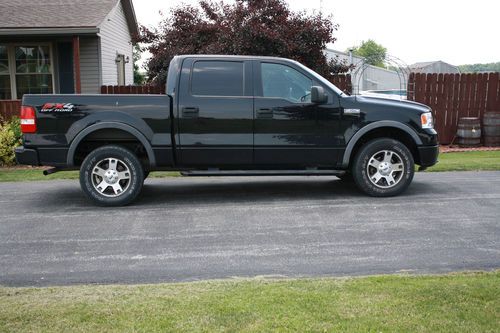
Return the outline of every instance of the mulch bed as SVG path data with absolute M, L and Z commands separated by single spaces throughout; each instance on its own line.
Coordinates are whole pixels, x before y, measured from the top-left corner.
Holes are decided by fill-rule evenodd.
M 43 166 L 35 166 L 19 165 L 15 165 L 13 166 L 0 166 L 0 171 L 5 170 L 9 170 L 7 171 L 14 170 L 40 170 L 42 171 L 51 167 Z

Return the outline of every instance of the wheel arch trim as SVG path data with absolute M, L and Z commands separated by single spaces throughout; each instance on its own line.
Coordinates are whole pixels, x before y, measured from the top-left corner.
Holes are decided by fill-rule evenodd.
M 74 156 L 79 145 L 83 141 L 85 137 L 94 132 L 98 130 L 107 129 L 117 129 L 125 131 L 134 136 L 144 147 L 146 151 L 149 161 L 149 166 L 154 167 L 156 163 L 155 155 L 152 148 L 150 143 L 144 135 L 140 131 L 133 127 L 129 125 L 123 123 L 113 122 L 99 122 L 101 123 L 94 124 L 84 129 L 78 133 L 72 141 L 69 148 L 67 156 L 67 165 L 71 167 L 74 166 Z
M 342 163 L 342 168 L 348 168 L 351 156 L 351 155 L 356 144 L 363 136 L 372 130 L 383 127 L 390 127 L 399 129 L 410 135 L 416 144 L 417 145 L 421 145 L 423 144 L 421 139 L 413 129 L 407 125 L 399 122 L 388 120 L 384 120 L 371 123 L 363 127 L 356 132 L 351 138 L 348 143 L 344 152 Z

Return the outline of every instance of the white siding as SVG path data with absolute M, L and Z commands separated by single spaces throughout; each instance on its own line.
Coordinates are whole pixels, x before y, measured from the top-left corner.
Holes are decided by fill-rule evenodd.
M 117 54 L 122 54 L 129 58 L 129 62 L 125 64 L 125 85 L 133 84 L 133 52 L 130 34 L 126 19 L 121 2 L 117 0 L 117 6 L 112 10 L 108 16 L 100 26 L 101 48 L 101 58 L 102 80 L 102 85 L 116 85 L 118 82 L 118 76 L 117 65 L 115 61 Z
M 84 38 L 80 37 L 80 62 L 81 80 L 82 94 L 96 94 L 100 92 L 99 67 L 99 58 L 98 37 Z
M 364 68 L 363 77 L 364 90 L 376 90 L 399 89 L 406 89 L 407 79 L 405 73 L 398 73 L 398 72 L 370 65 L 368 65 Z
M 441 61 L 437 61 L 427 66 L 421 70 L 415 72 L 426 73 L 456 73 L 456 74 L 460 73 L 460 72 L 459 68 L 450 64 Z
M 340 61 L 344 61 L 348 64 L 352 61 L 353 64 L 357 67 L 361 64 L 363 63 L 363 58 L 353 55 L 351 60 L 351 56 L 347 53 L 335 50 L 330 49 L 326 49 L 324 52 L 327 59 L 328 60 L 337 58 Z
M 352 56 L 352 60 L 354 67 L 351 72 L 351 78 L 353 90 L 353 94 L 357 94 L 361 91 L 366 90 L 405 89 L 406 89 L 407 75 L 404 71 L 398 72 L 370 65 L 364 63 L 363 57 Z M 328 49 L 324 51 L 328 60 L 337 57 L 341 61 L 347 61 L 348 64 L 351 59 L 348 53 Z

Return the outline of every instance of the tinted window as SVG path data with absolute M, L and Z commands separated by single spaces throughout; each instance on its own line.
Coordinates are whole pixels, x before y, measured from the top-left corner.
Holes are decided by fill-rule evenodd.
M 261 66 L 262 86 L 263 90 L 263 97 L 277 97 L 300 103 L 303 102 L 310 102 L 310 92 L 313 84 L 311 79 L 294 69 L 286 65 L 267 63 L 262 63 Z
M 218 96 L 243 96 L 243 63 L 241 62 L 213 61 L 196 61 L 193 67 L 191 90 L 193 95 Z

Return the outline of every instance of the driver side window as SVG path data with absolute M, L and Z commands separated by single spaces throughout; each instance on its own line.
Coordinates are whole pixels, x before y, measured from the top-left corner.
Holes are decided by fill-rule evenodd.
M 267 97 L 282 98 L 295 103 L 310 103 L 311 99 L 311 95 L 310 94 L 313 83 L 311 79 L 294 69 L 286 65 L 271 63 L 261 63 L 261 73 L 262 81 L 263 97 Z

